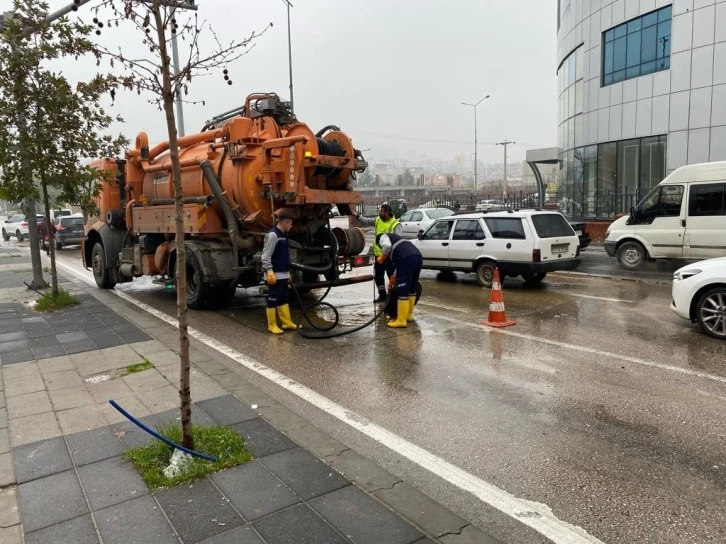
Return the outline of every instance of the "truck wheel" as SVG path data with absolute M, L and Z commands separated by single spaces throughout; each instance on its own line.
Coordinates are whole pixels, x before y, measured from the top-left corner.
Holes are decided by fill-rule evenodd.
M 93 274 L 95 280 L 98 287 L 105 289 L 110 289 L 116 286 L 116 282 L 110 279 L 109 271 L 106 265 L 106 259 L 104 247 L 100 242 L 96 242 L 92 250 L 92 255 L 91 259 Z
M 480 286 L 488 288 L 492 287 L 494 272 L 496 268 L 496 264 L 492 261 L 488 260 L 483 260 L 477 267 L 476 272 L 477 280 Z
M 699 300 L 696 307 L 698 323 L 703 332 L 715 338 L 726 340 L 726 288 L 722 287 L 716 287 L 704 293 Z
M 205 281 L 204 273 L 198 258 L 196 254 L 187 247 L 186 256 L 186 299 L 188 307 L 195 310 L 200 310 L 205 308 L 207 304 L 207 297 L 209 286 Z
M 545 271 L 544 273 L 526 274 L 522 274 L 522 278 L 524 279 L 526 285 L 532 286 L 537 285 L 546 277 L 547 273 Z
M 644 247 L 639 242 L 629 241 L 622 244 L 617 251 L 617 259 L 620 265 L 626 270 L 633 271 L 640 269 L 645 263 L 647 259 L 647 253 Z

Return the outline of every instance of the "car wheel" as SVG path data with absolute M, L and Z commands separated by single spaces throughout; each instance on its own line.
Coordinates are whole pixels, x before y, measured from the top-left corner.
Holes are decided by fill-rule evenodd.
M 105 289 L 112 289 L 116 284 L 116 282 L 111 280 L 109 271 L 106 265 L 106 259 L 104 247 L 100 242 L 96 242 L 92 250 L 92 255 L 91 259 L 93 275 L 98 287 Z
M 544 273 L 526 274 L 521 275 L 524 280 L 526 285 L 538 285 L 546 277 L 547 273 L 543 272 Z
M 495 262 L 488 260 L 486 260 L 479 263 L 476 270 L 477 280 L 481 287 L 491 288 L 492 286 L 494 275 L 494 271 L 496 270 L 497 266 Z
M 22 242 L 23 240 L 23 236 L 19 230 L 17 230 L 16 233 L 16 237 L 18 242 Z
M 645 263 L 647 259 L 647 253 L 644 247 L 639 242 L 630 241 L 622 244 L 617 251 L 617 259 L 619 263 L 624 269 L 633 271 L 641 268 Z
M 702 294 L 697 304 L 697 320 L 700 327 L 705 333 L 711 336 L 722 340 L 726 340 L 726 287 L 716 287 Z
M 56 251 L 58 251 L 62 249 L 63 245 L 64 244 L 57 242 L 55 239 L 54 242 L 54 247 Z
M 2 234 L 4 241 L 9 241 L 11 237 L 6 231 L 3 227 L 2 232 Z

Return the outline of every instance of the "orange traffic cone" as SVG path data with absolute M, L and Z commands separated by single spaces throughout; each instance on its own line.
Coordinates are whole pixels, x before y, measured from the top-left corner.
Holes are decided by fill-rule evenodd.
M 517 322 L 507 320 L 505 310 L 503 296 L 498 268 L 496 268 L 494 274 L 491 291 L 489 311 L 488 319 L 480 321 L 480 324 L 492 327 L 500 328 L 515 325 Z

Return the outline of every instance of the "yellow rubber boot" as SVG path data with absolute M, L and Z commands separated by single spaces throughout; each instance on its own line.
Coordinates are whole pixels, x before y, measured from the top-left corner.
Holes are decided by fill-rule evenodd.
M 276 321 L 276 308 L 266 308 L 266 312 L 268 324 L 268 332 L 278 335 L 283 334 L 283 330 L 278 327 Z
M 292 321 L 290 313 L 290 308 L 289 304 L 285 304 L 276 308 L 280 317 L 281 323 L 281 328 L 284 330 L 297 330 L 298 326 Z
M 387 323 L 387 327 L 398 328 L 403 328 L 407 327 L 407 318 L 409 310 L 409 304 L 411 302 L 407 299 L 399 299 L 397 305 L 397 318 L 394 320 Z
M 415 298 L 411 298 L 413 299 L 409 299 L 409 306 L 408 310 L 407 321 L 410 322 L 414 321 L 413 316 L 415 305 Z

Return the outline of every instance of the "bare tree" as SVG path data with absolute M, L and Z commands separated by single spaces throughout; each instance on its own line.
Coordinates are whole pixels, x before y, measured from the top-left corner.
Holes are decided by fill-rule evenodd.
M 176 258 L 175 275 L 180 343 L 180 383 L 179 387 L 183 445 L 192 449 L 190 368 L 187 307 L 185 237 L 183 215 L 183 191 L 179 153 L 177 125 L 175 119 L 175 99 L 188 102 L 189 87 L 194 78 L 222 68 L 227 84 L 232 84 L 227 71 L 228 65 L 246 54 L 252 49 L 254 40 L 268 29 L 272 24 L 240 41 L 232 41 L 223 45 L 210 25 L 198 18 L 195 6 L 178 0 L 105 0 L 95 9 L 96 17 L 93 22 L 101 29 L 105 26 L 98 17 L 104 10 L 112 14 L 106 25 L 117 28 L 125 23 L 133 25 L 141 34 L 141 43 L 149 49 L 149 58 L 130 58 L 119 47 L 116 52 L 99 45 L 97 51 L 99 64 L 104 57 L 109 60 L 112 67 L 119 65 L 125 70 L 120 82 L 126 89 L 154 96 L 149 100 L 164 112 L 167 126 L 171 172 L 174 181 Z M 171 39 L 175 35 L 187 43 L 188 56 L 173 74 L 170 52 Z M 200 40 L 206 29 L 214 44 L 211 48 L 203 48 Z M 189 8 L 196 12 L 180 23 L 178 19 Z

